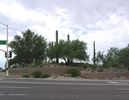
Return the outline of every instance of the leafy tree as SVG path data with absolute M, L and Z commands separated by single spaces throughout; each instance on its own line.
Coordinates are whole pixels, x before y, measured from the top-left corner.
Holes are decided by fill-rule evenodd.
M 129 70 L 129 44 L 128 46 L 120 50 L 119 55 L 119 65 L 121 65 L 121 68 L 123 66 Z
M 40 62 L 41 63 L 45 58 L 46 44 L 47 46 L 46 40 L 41 35 L 39 36 L 30 30 L 29 29 L 24 32 L 22 32 L 22 37 L 17 35 L 15 37 L 13 41 L 11 41 L 9 45 L 12 49 L 15 55 L 15 56 L 12 62 L 14 62 L 23 66 L 30 64 L 34 63 L 32 62 L 38 63 Z
M 95 59 L 95 67 L 94 65 L 92 66 L 94 70 L 97 68 L 101 71 L 103 70 L 103 64 L 105 59 L 104 56 L 105 58 L 104 52 L 98 51 L 98 52 L 94 54 L 96 54 L 94 59 L 94 56 L 92 59 L 93 62 Z
M 67 42 L 63 40 L 60 40 L 58 44 L 51 42 L 53 43 L 49 43 L 47 50 L 47 54 L 51 61 L 52 60 L 56 58 L 57 51 L 58 49 L 58 57 L 64 59 L 65 62 L 67 62 L 66 58 L 68 57 L 70 51 L 69 50 Z
M 51 43 L 48 43 L 47 51 L 47 55 L 50 59 L 50 62 L 52 59 L 52 62 L 55 57 L 56 59 L 56 55 L 57 49 L 54 43 L 53 42 L 49 42 Z
M 58 51 L 59 54 L 58 54 L 60 58 L 64 60 L 66 64 L 67 63 L 68 65 L 68 60 L 70 53 L 70 48 L 71 50 L 70 46 L 71 48 L 70 43 L 70 42 L 62 40 L 60 40 L 58 44 L 58 49 L 59 53 Z
M 47 50 L 47 54 L 50 59 L 55 59 L 56 57 L 56 53 L 58 49 L 58 57 L 64 60 L 66 64 L 72 63 L 74 60 L 84 60 L 82 61 L 88 60 L 88 56 L 86 50 L 87 48 L 86 43 L 85 43 L 82 41 L 77 40 L 69 41 L 60 40 L 58 44 L 58 45 L 53 43 L 49 43 L 48 49 Z
M 81 41 L 79 41 L 78 39 L 76 40 L 71 41 L 70 46 L 70 52 L 69 57 L 73 63 L 74 60 L 84 60 L 82 61 L 88 60 L 88 56 L 86 50 L 87 50 L 87 46 L 85 42 Z
M 104 64 L 105 67 L 118 67 L 118 61 L 119 55 L 118 57 L 119 51 L 119 49 L 115 47 L 113 47 L 109 49 L 107 55 L 105 55 Z
M 100 60 L 101 61 L 103 62 L 103 67 L 107 67 L 107 68 L 111 67 L 120 68 L 127 68 L 129 71 L 129 44 L 127 47 L 120 49 L 119 49 L 115 47 L 110 48 L 107 53 L 106 55 L 102 55 L 102 53 L 98 52 L 96 58 L 96 62 L 98 62 L 98 64 Z M 102 58 L 101 60 L 99 59 Z
M 47 57 L 46 52 L 47 43 L 45 39 L 43 39 L 45 38 L 40 35 L 39 37 L 37 34 L 34 36 L 33 43 L 33 50 L 32 48 L 33 55 L 33 59 L 35 59 L 35 62 L 38 63 L 42 63 L 43 60 L 46 59 L 46 55 Z
M 104 60 L 104 52 L 99 51 L 99 52 L 96 53 L 96 61 L 98 65 L 102 65 Z

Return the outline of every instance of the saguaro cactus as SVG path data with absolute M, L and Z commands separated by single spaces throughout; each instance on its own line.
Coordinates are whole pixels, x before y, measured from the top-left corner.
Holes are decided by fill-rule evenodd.
M 68 43 L 70 43 L 70 35 L 68 33 L 67 38 Z M 70 58 L 68 57 L 67 57 L 67 64 L 68 66 L 70 62 Z
M 95 44 L 95 40 L 93 43 L 93 60 L 94 68 L 95 70 L 96 62 L 96 53 Z
M 58 50 L 58 30 L 56 30 L 56 44 L 57 48 L 56 55 L 56 63 L 59 63 Z

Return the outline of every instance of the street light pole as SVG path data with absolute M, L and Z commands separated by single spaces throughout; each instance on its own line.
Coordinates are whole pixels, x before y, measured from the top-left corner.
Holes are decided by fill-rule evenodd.
M 7 60 L 6 69 L 7 67 L 6 72 L 6 76 L 9 76 L 9 72 L 8 63 L 9 52 L 8 51 L 8 25 L 6 25 L 7 29 L 7 39 L 6 43 L 7 49 Z
M 8 59 L 9 55 L 8 50 L 8 25 L 7 25 L 0 21 L 1 24 L 5 26 L 6 26 L 6 36 L 7 34 L 6 40 L 7 38 L 6 45 L 7 46 L 6 49 L 7 56 L 6 63 L 6 76 L 9 76 L 9 72 L 8 68 L 9 70 L 8 63 Z

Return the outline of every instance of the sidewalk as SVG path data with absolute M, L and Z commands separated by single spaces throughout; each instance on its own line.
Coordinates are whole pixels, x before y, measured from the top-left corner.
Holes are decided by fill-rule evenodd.
M 0 72 L 0 78 L 2 78 L 6 76 L 6 73 L 4 72 Z
M 9 76 L 6 76 L 6 72 L 0 72 L 0 78 L 23 78 L 21 76 L 11 75 L 9 73 Z

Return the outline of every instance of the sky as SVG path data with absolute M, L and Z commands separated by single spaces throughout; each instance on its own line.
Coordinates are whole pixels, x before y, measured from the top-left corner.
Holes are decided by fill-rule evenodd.
M 47 40 L 48 41 L 55 41 L 55 31 L 58 30 L 59 32 L 59 39 L 62 39 L 66 40 L 67 38 L 67 34 L 70 34 L 70 40 L 77 39 L 81 40 L 87 43 L 88 50 L 88 54 L 92 57 L 93 47 L 93 41 L 97 42 L 96 43 L 96 51 L 105 51 L 105 52 L 111 47 L 115 47 L 122 48 L 127 46 L 129 42 L 129 0 L 0 0 L 0 21 L 9 26 L 9 41 L 13 40 L 15 35 L 21 35 L 22 32 L 28 29 L 30 29 L 36 33 L 43 35 Z M 6 26 L 0 24 L 0 40 L 5 40 L 6 38 Z M 4 56 L 4 52 L 0 51 L 0 67 L 4 67 L 5 62 L 6 60 Z M 0 45 L 0 49 L 5 50 L 6 50 L 6 46 L 4 45 Z

